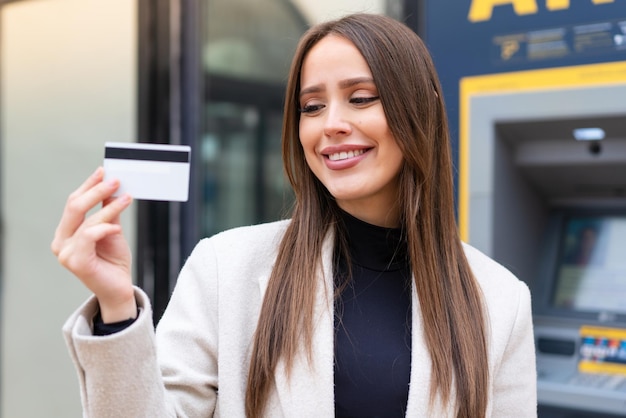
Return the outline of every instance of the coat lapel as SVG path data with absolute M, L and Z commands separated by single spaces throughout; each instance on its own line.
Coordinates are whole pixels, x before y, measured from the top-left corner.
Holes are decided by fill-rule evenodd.
M 454 415 L 449 407 L 443 407 L 440 397 L 436 397 L 435 402 L 432 409 L 429 408 L 431 375 L 431 370 L 432 364 L 430 355 L 427 348 L 426 343 L 420 305 L 414 281 L 412 287 L 412 334 L 411 367 L 409 392 L 406 417 L 453 417 Z M 454 392 L 450 395 L 454 398 Z
M 272 408 L 266 411 L 266 415 L 273 418 L 281 414 L 285 417 L 300 417 L 305 418 L 334 417 L 334 330 L 333 307 L 333 282 L 332 261 L 334 234 L 330 232 L 324 240 L 322 251 L 322 269 L 316 273 L 316 279 L 318 284 L 314 312 L 314 330 L 312 344 L 312 357 L 309 363 L 304 345 L 296 357 L 290 376 L 288 375 L 284 363 L 279 361 L 275 375 L 275 381 L 277 400 L 282 411 L 277 411 Z M 261 296 L 264 296 L 268 278 L 261 278 L 259 282 L 261 289 Z
M 430 416 L 426 414 L 429 401 L 430 380 L 431 370 L 430 356 L 428 354 L 423 333 L 422 320 L 415 284 L 413 282 L 412 287 L 412 326 L 411 349 L 411 367 L 409 392 L 406 417 Z

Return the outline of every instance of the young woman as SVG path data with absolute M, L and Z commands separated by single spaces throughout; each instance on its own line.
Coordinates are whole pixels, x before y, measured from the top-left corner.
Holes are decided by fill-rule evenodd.
M 183 267 L 169 305 L 154 334 L 148 297 L 131 282 L 130 252 L 122 236 L 118 216 L 131 203 L 128 196 L 111 199 L 118 182 L 103 182 L 100 168 L 69 199 L 51 247 L 61 263 L 81 279 L 94 294 L 68 321 L 63 330 L 79 372 L 85 416 L 286 417 L 536 417 L 536 387 L 532 324 L 529 289 L 504 268 L 459 240 L 454 214 L 452 169 L 446 117 L 439 82 L 428 52 L 419 38 L 405 26 L 385 16 L 357 14 L 313 27 L 303 36 L 294 58 L 287 87 L 283 134 L 284 167 L 297 197 L 291 220 L 230 230 L 200 242 Z M 103 207 L 86 218 L 87 211 L 101 202 Z

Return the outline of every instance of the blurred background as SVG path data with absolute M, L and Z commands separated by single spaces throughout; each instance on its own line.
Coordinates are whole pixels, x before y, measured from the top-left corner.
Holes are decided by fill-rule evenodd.
M 122 221 L 134 251 L 136 281 L 153 299 L 155 323 L 160 318 L 183 262 L 199 239 L 232 227 L 287 217 L 292 195 L 283 176 L 280 143 L 284 89 L 290 61 L 299 37 L 311 24 L 359 11 L 385 14 L 404 22 L 427 42 L 440 74 L 450 119 L 458 199 L 457 208 L 461 237 L 507 266 L 532 287 L 538 352 L 540 416 L 567 418 L 626 416 L 626 245 L 626 0 L 607 0 L 401 0 L 19 0 L 0 3 L 0 418 L 77 417 L 81 415 L 77 378 L 61 335 L 61 324 L 89 295 L 79 282 L 59 266 L 49 247 L 67 196 L 102 162 L 105 141 L 187 144 L 192 147 L 192 171 L 189 203 L 134 202 Z M 595 262 L 573 265 L 568 250 L 586 225 L 600 235 Z M 616 346 L 615 356 L 605 358 L 611 367 L 600 368 L 579 353 L 589 341 Z M 603 136 L 577 140 L 573 132 L 581 128 L 604 132 Z M 581 372 L 581 364 L 594 364 Z

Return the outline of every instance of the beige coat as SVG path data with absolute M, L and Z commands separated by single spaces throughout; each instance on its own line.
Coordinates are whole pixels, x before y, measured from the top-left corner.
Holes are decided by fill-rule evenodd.
M 182 270 L 168 308 L 154 334 L 149 300 L 139 288 L 136 293 L 141 312 L 137 321 L 124 331 L 105 337 L 92 336 L 91 321 L 97 310 L 97 302 L 92 297 L 70 317 L 63 327 L 69 349 L 78 370 L 85 417 L 212 417 L 235 418 L 244 417 L 244 401 L 250 349 L 261 303 L 279 243 L 288 222 L 281 222 L 234 229 L 199 242 Z M 529 289 L 508 271 L 475 249 L 465 245 L 466 254 L 483 291 L 489 319 L 489 369 L 490 375 L 488 417 L 536 417 L 536 381 L 534 345 Z M 266 417 L 313 418 L 334 417 L 333 362 L 333 316 L 331 299 L 327 291 L 332 285 L 332 237 L 328 236 L 323 249 L 323 269 L 318 275 L 320 284 L 317 297 L 312 365 L 301 355 L 288 380 L 282 364 L 278 367 L 273 391 L 266 412 Z M 451 417 L 454 413 L 449 405 L 436 405 L 434 410 L 428 409 L 431 362 L 425 345 L 418 300 L 413 290 L 413 308 L 412 365 L 407 417 Z

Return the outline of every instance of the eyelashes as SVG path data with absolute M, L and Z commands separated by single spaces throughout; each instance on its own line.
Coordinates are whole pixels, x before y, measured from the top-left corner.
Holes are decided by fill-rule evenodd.
M 349 103 L 354 105 L 359 106 L 367 105 L 376 101 L 379 100 L 379 96 L 370 96 L 366 97 L 356 97 L 349 99 Z M 323 109 L 327 105 L 323 104 L 313 104 L 309 105 L 306 105 L 299 108 L 298 111 L 303 114 L 312 114 L 317 112 Z
M 370 97 L 357 97 L 350 99 L 350 103 L 355 104 L 368 104 L 375 101 L 379 99 L 379 96 L 372 96 Z
M 307 105 L 302 107 L 298 109 L 299 112 L 303 114 L 307 114 L 314 113 L 320 110 L 325 106 L 320 104 L 318 105 Z

